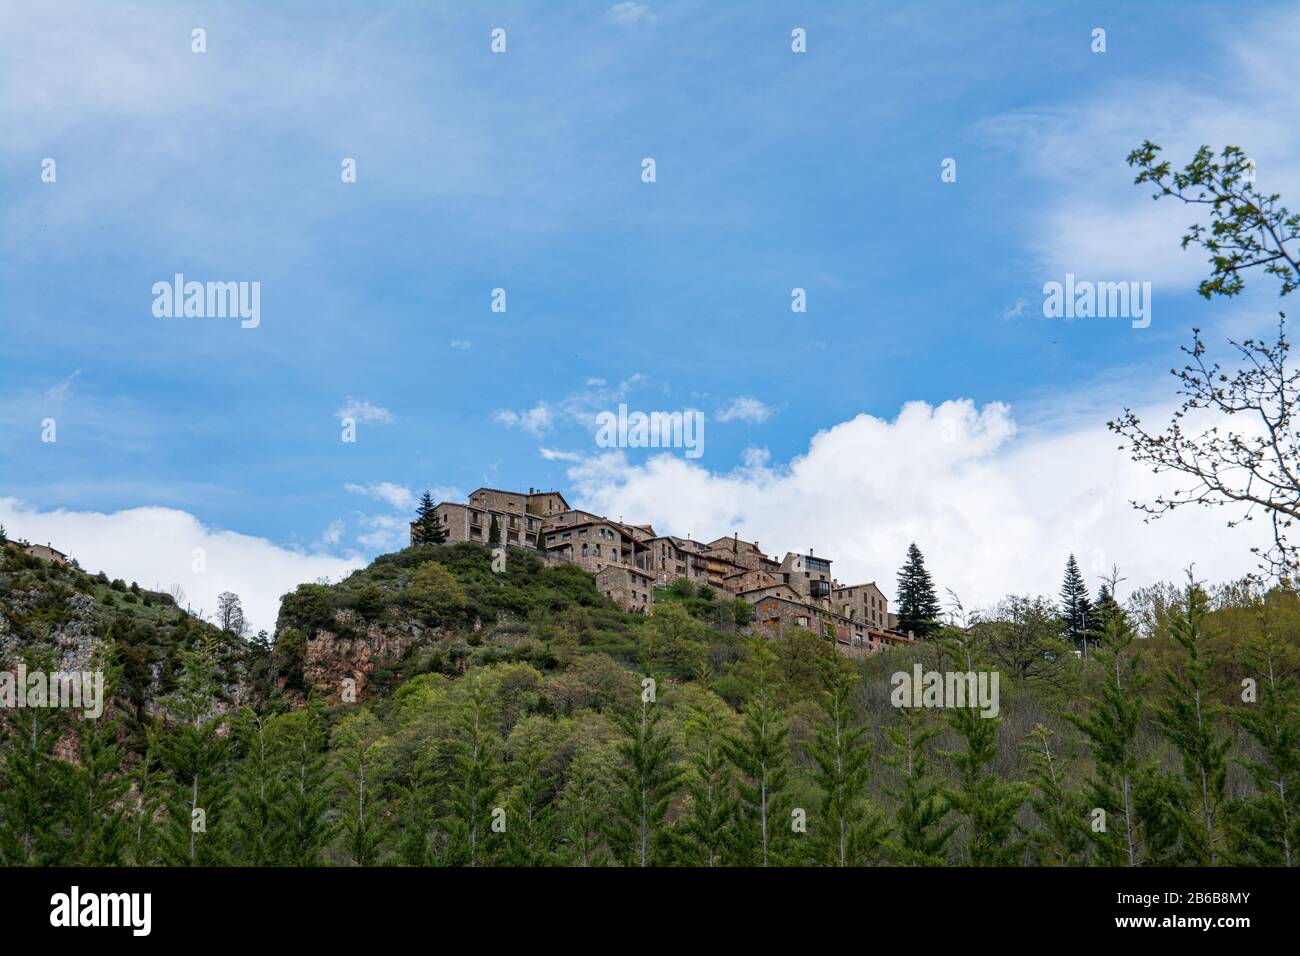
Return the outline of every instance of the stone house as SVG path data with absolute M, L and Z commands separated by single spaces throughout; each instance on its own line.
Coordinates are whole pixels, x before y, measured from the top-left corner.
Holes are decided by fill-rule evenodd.
M 654 576 L 648 572 L 638 568 L 619 565 L 608 565 L 595 574 L 595 578 L 597 589 L 611 599 L 624 610 L 648 615 L 653 612 L 653 600 Z
M 904 646 L 914 643 L 911 639 L 870 625 L 862 621 L 855 621 L 822 606 L 794 600 L 774 593 L 759 597 L 754 602 L 754 611 L 750 627 L 755 632 L 772 639 L 791 627 L 810 629 L 834 641 L 837 650 L 850 656 L 859 656 L 879 652 L 891 647 Z
M 836 581 L 832 588 L 832 604 L 838 612 L 853 620 L 864 621 L 877 628 L 884 629 L 890 626 L 887 598 L 874 582 L 856 585 L 841 585 Z
M 810 548 L 807 555 L 791 552 L 787 553 L 779 568 L 779 580 L 788 585 L 806 599 L 817 602 L 828 602 L 831 596 L 832 579 L 830 569 L 831 560 L 816 557 Z
M 668 535 L 655 537 L 649 540 L 649 562 L 645 569 L 653 573 L 658 584 L 670 585 L 679 579 L 684 578 L 694 584 L 707 583 L 707 575 L 703 561 L 703 546 L 697 542 Z
M 66 566 L 70 563 L 67 555 L 48 544 L 44 545 L 36 544 L 22 544 L 24 553 L 37 558 Z

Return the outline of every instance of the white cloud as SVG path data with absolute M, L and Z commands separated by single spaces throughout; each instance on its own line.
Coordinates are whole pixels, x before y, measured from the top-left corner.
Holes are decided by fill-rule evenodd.
M 605 16 L 608 21 L 620 26 L 633 28 L 643 25 L 652 29 L 657 22 L 657 17 L 646 5 L 626 0 L 626 2 L 619 2 L 610 7 Z
M 714 415 L 715 420 L 721 423 L 726 423 L 734 421 L 741 421 L 753 423 L 761 423 L 767 420 L 773 413 L 773 409 L 754 397 L 738 397 Z
M 582 456 L 575 452 L 570 452 L 542 447 L 538 449 L 543 458 L 548 461 L 561 461 L 578 462 L 582 461 Z
M 580 507 L 652 524 L 661 532 L 708 539 L 736 532 L 776 555 L 810 549 L 833 560 L 834 576 L 845 582 L 875 580 L 889 595 L 909 542 L 920 545 L 939 588 L 953 588 L 968 608 L 986 606 L 1012 592 L 1056 593 L 1067 554 L 1073 551 L 1095 590 L 1098 576 L 1117 563 L 1131 586 L 1177 578 L 1188 562 L 1196 562 L 1198 575 L 1214 580 L 1229 580 L 1254 568 L 1255 525 L 1227 530 L 1224 512 L 1184 511 L 1145 526 L 1129 499 L 1150 500 L 1166 484 L 1116 451 L 1117 439 L 1102 426 L 1078 425 L 1019 434 L 1009 406 L 995 403 L 979 408 L 962 399 L 933 407 L 921 402 L 908 403 L 893 422 L 863 414 L 815 434 L 806 452 L 783 466 L 771 465 L 764 449 L 751 449 L 737 470 L 718 474 L 680 457 L 662 454 L 634 467 L 619 451 L 589 458 L 568 470 Z M 1154 408 L 1144 416 L 1155 423 L 1168 415 Z
M 334 519 L 322 534 L 322 542 L 327 545 L 336 545 L 340 542 L 345 526 L 344 522 L 340 519 Z
M 450 347 L 454 349 L 460 349 L 467 350 L 471 348 L 472 344 L 469 340 L 455 339 L 450 341 Z
M 372 424 L 390 424 L 395 421 L 395 417 L 388 409 L 374 404 L 367 400 L 358 400 L 348 396 L 342 408 L 338 410 L 337 414 L 340 419 L 350 418 L 359 423 Z
M 511 427 L 516 427 L 535 437 L 539 437 L 549 430 L 553 425 L 555 416 L 549 405 L 545 402 L 540 402 L 532 408 L 521 412 L 505 409 L 496 411 L 494 419 L 497 423 Z
M 46 391 L 45 395 L 47 399 L 57 402 L 63 400 L 68 394 L 75 380 L 79 377 L 82 370 L 78 369 L 57 384 Z
M 360 558 L 307 553 L 279 546 L 264 538 L 210 528 L 185 511 L 158 507 L 143 507 L 108 513 L 63 510 L 40 511 L 12 497 L 0 499 L 0 520 L 11 537 L 51 544 L 77 559 L 84 570 L 139 583 L 143 588 L 167 590 L 174 582 L 184 587 L 187 602 L 197 611 L 215 612 L 219 593 L 228 590 L 239 594 L 251 627 L 273 632 L 281 595 L 322 576 L 337 580 L 366 563 Z M 194 549 L 203 549 L 207 570 L 194 571 Z
M 354 483 L 348 483 L 344 484 L 344 490 L 350 493 L 363 495 L 385 502 L 395 508 L 404 511 L 409 511 L 415 508 L 417 497 L 409 488 L 390 482 L 380 482 L 366 485 Z

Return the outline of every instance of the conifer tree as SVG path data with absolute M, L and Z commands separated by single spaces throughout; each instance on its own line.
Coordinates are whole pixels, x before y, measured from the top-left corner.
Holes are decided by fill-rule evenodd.
M 447 532 L 440 521 L 436 512 L 436 506 L 429 492 L 425 491 L 422 495 L 418 506 L 416 520 L 412 530 L 412 543 L 418 545 L 441 544 L 447 540 Z
M 567 781 L 557 800 L 561 835 L 562 857 L 567 865 L 583 867 L 606 865 L 610 859 L 604 839 L 613 800 L 611 794 L 618 783 L 613 778 L 611 755 L 592 747 L 577 750 L 568 768 Z
M 1132 646 L 1136 636 L 1127 614 L 1117 606 L 1107 615 L 1105 632 L 1092 661 L 1103 676 L 1100 698 L 1088 699 L 1083 715 L 1065 715 L 1083 733 L 1092 754 L 1092 772 L 1086 783 L 1084 797 L 1090 812 L 1099 809 L 1106 815 L 1090 822 L 1089 834 L 1102 866 L 1136 866 L 1144 863 L 1150 851 L 1143 833 L 1144 816 L 1140 811 L 1139 800 L 1143 793 L 1139 785 L 1144 769 L 1137 751 L 1137 736 L 1143 708 L 1143 691 L 1148 683 Z
M 541 717 L 530 717 L 516 725 L 510 736 L 510 758 L 507 775 L 510 785 L 506 806 L 507 821 L 504 861 L 509 866 L 546 866 L 552 863 L 552 850 L 556 833 L 556 821 L 545 765 L 552 754 L 547 736 L 550 721 Z
M 930 780 L 926 745 L 937 731 L 926 724 L 925 711 L 915 707 L 898 708 L 899 725 L 885 729 L 892 749 L 884 761 L 898 772 L 899 781 L 896 787 L 887 791 L 897 802 L 893 835 L 886 843 L 897 865 L 936 866 L 946 864 L 947 845 L 958 824 L 945 821 L 950 811 L 939 784 Z
M 992 768 L 997 754 L 997 739 L 1000 717 L 986 716 L 975 706 L 953 707 L 947 713 L 948 724 L 966 746 L 962 749 L 946 753 L 957 773 L 958 786 L 945 789 L 947 803 L 960 814 L 965 824 L 966 856 L 968 864 L 975 866 L 1013 866 L 1021 863 L 1024 841 L 1016 836 L 1016 821 L 1020 808 L 1028 796 L 1028 787 L 1023 783 L 1003 780 Z
M 539 527 L 537 534 L 537 541 L 536 546 L 537 550 L 545 553 L 548 547 L 546 535 L 544 527 Z
M 639 709 L 618 716 L 617 721 L 623 737 L 617 748 L 623 762 L 614 772 L 621 785 L 616 801 L 615 816 L 609 836 L 610 845 L 626 865 L 644 867 L 657 864 L 661 850 L 661 834 L 670 801 L 680 785 L 681 769 L 674 764 L 671 737 L 659 726 L 660 714 L 651 686 L 643 690 Z
M 1108 580 L 1101 584 L 1096 601 L 1092 606 L 1089 622 L 1090 626 L 1089 635 L 1090 644 L 1095 647 L 1100 644 L 1106 632 L 1108 622 L 1111 616 L 1122 611 L 1115 598 L 1112 586 Z
M 51 865 L 65 861 L 68 847 L 64 825 L 69 803 L 70 774 L 68 765 L 56 757 L 56 745 L 66 730 L 68 720 L 65 712 L 48 706 L 32 706 L 29 697 L 28 706 L 21 708 L 6 706 L 0 708 L 5 717 L 5 745 L 0 772 L 0 864 L 7 866 Z M 53 655 L 43 653 L 27 653 L 22 659 L 28 673 L 38 672 L 50 673 L 54 665 Z M 25 693 L 26 689 L 15 682 L 14 693 Z
M 815 726 L 810 752 L 814 762 L 813 776 L 822 793 L 822 803 L 814 833 L 816 853 L 819 862 L 834 866 L 854 866 L 867 864 L 875 859 L 888 832 L 883 815 L 866 800 L 866 789 L 870 772 L 871 749 L 865 738 L 868 729 L 865 724 L 851 726 L 850 694 L 859 677 L 847 659 L 836 656 L 821 661 L 823 717 Z
M 1196 864 L 1214 866 L 1222 861 L 1225 821 L 1223 817 L 1227 777 L 1227 751 L 1232 739 L 1218 726 L 1224 710 L 1216 699 L 1217 688 L 1212 679 L 1212 661 L 1205 646 L 1204 622 L 1208 597 L 1189 571 L 1182 602 L 1171 622 L 1171 636 L 1184 652 L 1181 668 L 1166 672 L 1166 692 L 1163 704 L 1156 708 L 1156 721 L 1182 758 L 1183 777 L 1174 810 L 1179 820 L 1185 857 Z
M 721 712 L 706 703 L 694 707 L 684 727 L 689 747 L 686 789 L 689 799 L 689 811 L 680 826 L 685 858 L 691 864 L 713 867 L 727 863 L 735 838 L 734 827 L 737 811 L 734 775 L 725 753 L 725 732 Z
M 1090 620 L 1092 607 L 1086 586 L 1074 556 L 1069 554 L 1061 591 L 1061 617 L 1065 627 L 1066 637 L 1078 647 L 1081 655 L 1086 656 L 1091 626 Z
M 499 546 L 501 542 L 500 529 L 496 515 L 492 514 L 489 527 L 488 542 L 489 546 L 494 547 Z
M 379 863 L 384 831 L 380 808 L 378 769 L 382 732 L 377 718 L 369 710 L 359 710 L 347 715 L 335 730 L 333 738 L 340 824 L 343 849 L 354 866 L 373 866 Z
M 779 705 L 773 680 L 776 655 L 761 637 L 749 640 L 752 673 L 749 682 L 749 698 L 742 711 L 741 730 L 727 740 L 726 753 L 739 772 L 737 784 L 740 801 L 740 832 L 751 862 L 764 866 L 780 863 L 782 845 L 789 828 L 787 789 L 789 772 L 788 723 L 784 710 Z
M 1083 864 L 1089 843 L 1086 808 L 1079 795 L 1069 789 L 1065 783 L 1070 767 L 1053 742 L 1054 733 L 1041 723 L 1036 725 L 1022 743 L 1022 751 L 1028 765 L 1032 791 L 1029 802 L 1037 817 L 1039 826 L 1028 834 L 1029 848 L 1035 862 L 1041 866 L 1069 866 Z
M 897 616 L 897 629 L 904 633 L 912 632 L 918 640 L 926 639 L 940 628 L 939 618 L 941 610 L 929 572 L 925 569 L 924 558 L 916 543 L 911 543 L 908 549 L 906 562 L 898 573 Z
M 449 835 L 447 862 L 451 865 L 479 866 L 487 862 L 494 804 L 498 791 L 498 778 L 494 712 L 486 683 L 480 677 L 474 679 L 468 694 L 455 719 L 455 738 L 452 743 L 449 806 L 446 828 Z M 512 822 L 507 815 L 507 832 Z
M 216 836 L 216 828 L 223 825 L 223 805 L 226 796 L 225 767 L 229 741 L 218 734 L 226 719 L 216 711 L 214 696 L 217 673 L 215 644 L 203 637 L 194 646 L 177 651 L 181 669 L 176 691 L 163 700 L 165 711 L 174 722 L 161 736 L 160 759 L 172 778 L 167 803 L 167 818 L 162 834 L 163 861 L 173 865 L 218 865 L 224 862 L 222 843 Z
M 162 740 L 165 731 L 160 721 L 146 724 L 143 729 L 145 746 L 137 764 L 130 774 L 130 785 L 136 797 L 127 807 L 127 824 L 129 831 L 128 851 L 131 864 L 135 866 L 157 865 L 161 860 L 161 835 L 158 819 L 164 814 L 168 796 L 172 783 L 170 775 L 161 765 L 160 758 L 163 749 Z
M 233 726 L 233 737 L 240 751 L 240 758 L 235 767 L 232 811 L 238 860 L 242 866 L 269 866 L 281 856 L 281 845 L 287 837 L 280 828 L 280 816 L 277 811 L 283 805 L 287 795 L 284 779 L 274 758 L 266 720 L 245 705 L 236 716 Z
M 72 815 L 73 837 L 70 862 L 80 866 L 117 866 L 122 865 L 128 832 L 122 802 L 131 780 L 123 771 L 124 750 L 118 741 L 120 723 L 111 704 L 122 670 L 108 655 L 97 662 L 104 672 L 103 711 L 99 718 L 88 717 L 74 721 L 77 762 L 72 767 Z
M 325 737 L 323 708 L 318 698 L 311 696 L 305 708 L 277 716 L 271 725 L 271 737 L 277 762 L 283 773 L 285 786 L 282 798 L 275 808 L 277 826 L 283 835 L 278 848 L 280 866 L 320 866 L 322 850 L 331 838 L 331 829 L 326 819 L 328 807 L 328 754 Z
M 1256 741 L 1258 757 L 1242 760 L 1256 788 L 1257 794 L 1234 801 L 1231 807 L 1233 838 L 1240 860 L 1255 865 L 1292 867 L 1300 864 L 1300 697 L 1293 672 L 1288 672 L 1285 660 L 1286 646 L 1267 634 L 1248 651 L 1250 668 L 1257 674 L 1258 700 L 1233 710 L 1233 718 Z

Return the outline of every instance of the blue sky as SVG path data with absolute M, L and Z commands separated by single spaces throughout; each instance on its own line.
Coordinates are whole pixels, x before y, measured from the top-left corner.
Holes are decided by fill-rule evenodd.
M 1184 159 L 1197 144 L 1237 143 L 1259 158 L 1261 184 L 1296 195 L 1295 70 L 1300 28 L 1293 4 L 658 3 L 484 4 L 312 3 L 3 4 L 0 169 L 0 490 L 20 531 L 39 537 L 45 512 L 109 515 L 152 506 L 185 513 L 203 527 L 267 540 L 276 552 L 357 561 L 394 546 L 407 492 L 544 485 L 601 507 L 644 507 L 662 524 L 669 509 L 630 487 L 657 481 L 652 451 L 629 449 L 612 460 L 594 445 L 591 415 L 614 407 L 705 412 L 707 449 L 691 476 L 778 491 L 819 434 L 864 415 L 896 430 L 904 404 L 968 401 L 976 424 L 991 407 L 1015 423 L 967 463 L 1018 453 L 1017 442 L 1093 432 L 1124 405 L 1169 401 L 1168 371 L 1193 324 L 1224 335 L 1266 324 L 1276 301 L 1262 280 L 1236 303 L 1205 303 L 1193 294 L 1202 257 L 1176 248 L 1188 211 L 1150 202 L 1123 159 L 1147 135 Z M 1153 324 L 1043 318 L 1042 285 L 1071 271 L 1092 279 L 1152 281 Z M 150 287 L 180 271 L 189 279 L 261 282 L 261 324 L 154 317 Z M 945 517 L 919 514 L 879 539 L 832 540 L 863 575 L 892 579 L 904 541 Z M 684 531 L 711 536 L 765 525 L 746 505 L 697 504 L 681 483 Z M 840 466 L 870 471 L 884 455 L 918 453 L 895 431 L 895 445 L 856 445 Z M 340 409 L 366 406 L 356 444 L 340 442 Z M 1052 540 L 1055 552 L 1121 547 L 1113 527 L 1105 540 Z M 889 520 L 905 512 L 911 481 L 901 474 Z M 790 52 L 791 28 L 807 30 L 807 54 Z M 492 28 L 507 30 L 507 53 L 489 52 Z M 340 182 L 342 158 L 357 159 L 358 182 Z M 42 418 L 57 419 L 58 442 L 40 442 Z M 790 312 L 793 287 L 807 289 L 807 313 Z M 1107 52 L 1090 52 L 1092 28 L 1107 29 Z M 192 28 L 206 29 L 207 53 L 190 52 Z M 57 183 L 41 182 L 42 158 L 57 160 Z M 957 182 L 940 182 L 944 158 L 957 159 Z M 656 159 L 657 182 L 641 182 L 642 158 Z M 488 308 L 495 287 L 506 289 L 508 312 Z M 1039 583 L 1008 579 L 1003 593 Z

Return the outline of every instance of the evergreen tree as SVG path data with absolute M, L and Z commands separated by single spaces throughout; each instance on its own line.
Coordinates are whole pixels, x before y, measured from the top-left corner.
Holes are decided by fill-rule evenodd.
M 158 722 L 144 725 L 145 746 L 138 763 L 129 776 L 131 786 L 135 792 L 135 799 L 127 806 L 128 845 L 130 861 L 135 866 L 152 866 L 160 863 L 162 850 L 159 818 L 165 815 L 168 794 L 172 784 L 171 777 L 160 764 L 164 727 Z
M 320 866 L 322 851 L 333 833 L 326 819 L 328 807 L 328 754 L 325 737 L 323 708 L 318 698 L 312 696 L 305 708 L 277 716 L 271 726 L 271 737 L 277 762 L 284 776 L 285 788 L 281 800 L 274 808 L 277 826 L 284 836 L 278 847 L 278 864 L 286 866 Z
M 1171 636 L 1184 652 L 1181 669 L 1167 671 L 1164 703 L 1156 709 L 1157 722 L 1182 758 L 1183 777 L 1174 810 L 1180 823 L 1184 856 L 1195 864 L 1214 866 L 1222 861 L 1225 821 L 1223 817 L 1227 777 L 1227 751 L 1232 739 L 1217 726 L 1224 710 L 1216 699 L 1217 688 L 1212 679 L 1212 661 L 1205 647 L 1204 622 L 1208 597 L 1189 572 L 1183 599 L 1171 623 Z
M 604 838 L 608 820 L 611 816 L 617 782 L 613 775 L 614 755 L 594 746 L 578 749 L 568 767 L 566 783 L 557 800 L 562 844 L 562 857 L 566 865 L 584 867 L 605 865 L 610 861 Z
M 496 547 L 500 545 L 501 541 L 499 524 L 496 515 L 492 514 L 489 527 L 488 541 L 488 545 L 492 547 Z
M 1095 647 L 1100 644 L 1106 633 L 1108 622 L 1114 614 L 1121 613 L 1122 609 L 1116 600 L 1111 583 L 1107 581 L 1101 584 L 1096 601 L 1092 606 L 1089 622 L 1090 626 L 1089 635 L 1090 644 Z
M 893 835 L 887 842 L 891 855 L 899 866 L 937 866 L 946 864 L 946 848 L 958 824 L 945 822 L 950 811 L 939 784 L 930 780 L 926 745 L 936 732 L 935 728 L 926 726 L 924 711 L 915 707 L 898 708 L 901 726 L 886 728 L 886 736 L 892 746 L 884 761 L 898 772 L 899 784 L 888 792 L 897 802 Z
M 1029 794 L 1025 783 L 1004 781 L 994 770 L 992 764 L 997 755 L 998 717 L 986 716 L 975 706 L 950 708 L 947 715 L 949 725 L 965 744 L 963 749 L 946 753 L 957 773 L 958 785 L 945 791 L 948 804 L 959 813 L 965 823 L 966 857 L 969 864 L 975 866 L 1013 866 L 1021 863 L 1025 842 L 1016 836 L 1016 821 L 1020 808 Z
M 479 866 L 485 864 L 495 800 L 497 796 L 497 760 L 492 708 L 486 683 L 479 677 L 473 680 L 467 699 L 461 706 L 455 720 L 456 737 L 453 742 L 449 804 L 450 811 L 446 823 L 449 840 L 447 862 L 451 865 Z M 507 832 L 512 822 L 506 817 Z
M 1230 809 L 1233 835 L 1238 857 L 1248 864 L 1292 867 L 1300 864 L 1300 698 L 1293 673 L 1288 673 L 1284 659 L 1286 646 L 1267 636 L 1248 652 L 1252 669 L 1258 676 L 1258 701 L 1233 710 L 1234 719 L 1256 741 L 1258 757 L 1242 761 L 1256 788 L 1255 796 L 1234 801 Z
M 1022 744 L 1022 751 L 1028 764 L 1032 793 L 1028 800 L 1038 819 L 1038 827 L 1029 833 L 1029 848 L 1036 864 L 1042 866 L 1067 866 L 1083 864 L 1089 843 L 1086 808 L 1078 795 L 1067 788 L 1065 781 L 1069 773 L 1069 766 L 1052 743 L 1053 732 L 1041 724 L 1037 724 Z
M 88 717 L 74 722 L 77 760 L 72 769 L 72 813 L 73 843 L 70 862 L 79 866 L 118 866 L 122 864 L 128 835 L 123 799 L 131 780 L 123 770 L 124 751 L 118 740 L 120 723 L 111 705 L 121 671 L 110 658 L 99 662 L 104 672 L 103 701 L 104 712 L 97 718 Z
M 537 539 L 536 548 L 541 552 L 545 553 L 548 548 L 546 534 L 544 528 L 539 526 L 537 534 Z
M 378 719 L 369 710 L 358 710 L 345 717 L 333 734 L 339 814 L 343 849 L 354 865 L 363 867 L 378 865 L 384 835 L 379 798 L 380 789 L 377 771 L 382 734 Z
M 222 807 L 226 794 L 224 769 L 229 742 L 218 733 L 226 720 L 217 713 L 213 693 L 217 675 L 216 651 L 210 639 L 204 638 L 191 647 L 181 649 L 178 653 L 181 669 L 176 691 L 162 700 L 166 713 L 175 723 L 161 736 L 161 764 L 171 775 L 170 793 L 167 802 L 167 819 L 162 834 L 163 861 L 173 865 L 219 865 L 224 862 L 221 841 L 208 831 L 222 824 Z
M 940 629 L 939 617 L 941 610 L 929 572 L 925 568 L 923 555 L 913 542 L 908 549 L 906 562 L 898 573 L 897 616 L 897 629 L 904 633 L 912 632 L 918 640 L 926 639 Z
M 702 704 L 693 708 L 685 726 L 689 747 L 686 789 L 689 799 L 689 810 L 680 826 L 686 862 L 712 867 L 725 865 L 735 840 L 734 825 L 737 812 L 734 775 L 725 753 L 725 734 L 722 715 L 716 707 Z
M 754 638 L 750 640 L 752 674 L 749 683 L 749 698 L 743 710 L 740 731 L 728 739 L 726 747 L 727 755 L 739 772 L 737 784 L 740 801 L 740 832 L 751 862 L 766 866 L 779 862 L 781 846 L 789 827 L 787 797 L 789 752 L 787 741 L 789 730 L 787 718 L 778 702 L 772 676 L 777 657 L 762 638 Z
M 552 753 L 548 737 L 549 719 L 542 717 L 529 717 L 516 725 L 510 735 L 510 756 L 507 777 L 511 784 L 506 804 L 507 822 L 504 862 L 512 866 L 547 866 L 551 864 L 557 826 L 546 768 L 546 764 Z
M 412 528 L 412 544 L 418 545 L 443 544 L 447 539 L 447 533 L 436 513 L 436 506 L 429 492 L 425 491 L 422 495 L 418 506 L 416 520 Z
M 279 826 L 281 818 L 277 810 L 284 805 L 287 794 L 284 780 L 274 758 L 266 720 L 247 706 L 240 710 L 233 724 L 233 737 L 240 751 L 240 758 L 235 766 L 233 812 L 237 859 L 242 866 L 269 866 L 282 856 L 281 845 L 287 837 Z
M 68 764 L 56 757 L 56 746 L 67 729 L 68 715 L 59 709 L 45 706 L 30 706 L 25 707 L 0 707 L 5 717 L 5 745 L 0 774 L 0 865 L 11 866 L 51 865 L 67 860 L 68 844 L 64 824 L 69 806 L 71 780 Z M 49 674 L 54 664 L 53 655 L 29 653 L 22 658 L 29 674 L 38 671 Z M 25 688 L 15 687 L 14 692 L 25 692 Z
M 661 834 L 670 801 L 679 787 L 681 771 L 673 762 L 671 737 L 659 727 L 660 713 L 650 688 L 642 692 L 640 708 L 616 718 L 623 737 L 617 748 L 623 762 L 614 772 L 621 785 L 609 838 L 610 845 L 626 865 L 643 867 L 656 864 L 661 850 Z
M 815 832 L 815 845 L 818 861 L 833 866 L 857 866 L 874 861 L 888 831 L 883 815 L 867 802 L 865 795 L 870 771 L 871 748 L 864 739 L 868 729 L 866 725 L 852 726 L 849 697 L 858 675 L 846 658 L 836 657 L 821 660 L 823 718 L 814 726 L 814 737 L 810 750 L 815 765 L 813 775 L 822 793 L 822 803 Z
M 1086 656 L 1091 626 L 1091 617 L 1092 607 L 1088 594 L 1087 588 L 1073 554 L 1070 554 L 1067 561 L 1064 579 L 1061 590 L 1061 617 L 1064 624 L 1066 635 L 1079 649 L 1081 655 Z
M 1144 818 L 1138 804 L 1143 766 L 1137 751 L 1137 736 L 1143 708 L 1143 691 L 1148 683 L 1132 646 L 1136 636 L 1126 613 L 1117 606 L 1107 614 L 1105 632 L 1092 661 L 1103 676 L 1099 698 L 1088 699 L 1083 715 L 1065 715 L 1083 733 L 1091 751 L 1093 768 L 1083 794 L 1090 810 L 1101 809 L 1106 817 L 1093 820 L 1088 832 L 1103 866 L 1137 866 L 1144 862 L 1150 851 L 1142 832 Z

